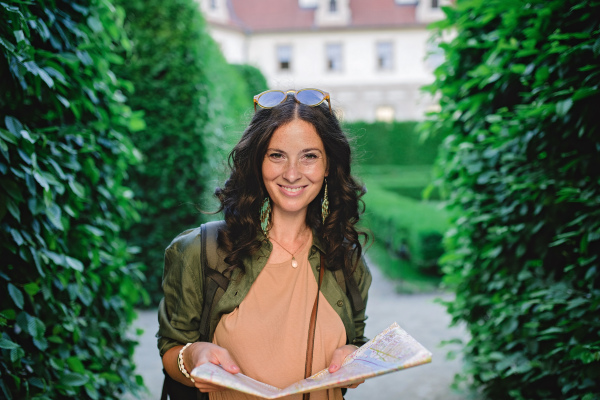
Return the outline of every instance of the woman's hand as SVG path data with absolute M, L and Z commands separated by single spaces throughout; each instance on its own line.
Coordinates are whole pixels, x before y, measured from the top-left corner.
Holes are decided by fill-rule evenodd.
M 344 345 L 334 351 L 330 365 L 328 369 L 329 373 L 334 373 L 340 369 L 345 357 L 358 349 L 358 347 L 353 345 Z M 363 381 L 358 382 L 344 387 L 349 388 L 355 388 L 365 382 Z
M 183 359 L 185 367 L 190 371 L 196 367 L 209 362 L 216 365 L 221 365 L 227 371 L 233 374 L 240 372 L 240 368 L 235 363 L 227 350 L 214 344 L 205 342 L 196 342 L 189 346 L 183 353 Z M 213 392 L 226 389 L 220 386 L 215 385 L 202 380 L 196 379 L 194 385 L 202 392 Z

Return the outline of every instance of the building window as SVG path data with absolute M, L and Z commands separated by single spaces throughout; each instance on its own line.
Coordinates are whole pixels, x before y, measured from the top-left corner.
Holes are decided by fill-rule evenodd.
M 292 47 L 289 45 L 278 45 L 277 48 L 277 57 L 279 70 L 283 71 L 287 71 L 291 70 L 292 56 Z
M 326 56 L 327 64 L 326 69 L 329 71 L 341 71 L 342 67 L 342 44 L 326 44 Z
M 376 120 L 376 121 L 387 122 L 393 122 L 395 117 L 395 111 L 393 107 L 391 106 L 380 106 L 376 108 L 375 116 Z
M 209 1 L 210 5 L 210 8 L 214 10 L 217 8 L 217 0 L 211 0 Z
M 431 8 L 434 9 L 439 8 L 439 0 L 431 0 Z
M 330 0 L 329 3 L 329 11 L 333 13 L 337 12 L 337 1 L 335 0 Z
M 393 46 L 392 42 L 381 42 L 377 44 L 377 68 L 380 70 L 393 70 Z

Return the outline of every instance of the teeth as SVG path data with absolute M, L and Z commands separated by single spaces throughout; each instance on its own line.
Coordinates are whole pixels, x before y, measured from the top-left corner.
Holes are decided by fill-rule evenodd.
M 286 191 L 293 192 L 293 193 L 298 192 L 302 189 L 301 187 L 295 188 L 283 187 Z

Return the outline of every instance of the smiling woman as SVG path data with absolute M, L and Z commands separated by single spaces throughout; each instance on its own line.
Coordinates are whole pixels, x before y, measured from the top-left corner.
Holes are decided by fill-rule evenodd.
M 328 93 L 314 89 L 300 91 L 277 91 L 279 98 L 267 103 L 257 94 L 255 104 L 260 107 L 240 140 L 229 155 L 230 177 L 215 193 L 220 202 L 225 220 L 215 239 L 228 269 L 224 273 L 232 278 L 218 305 L 211 307 L 212 319 L 208 340 L 200 341 L 199 324 L 205 297 L 199 265 L 193 265 L 201 248 L 197 230 L 188 231 L 176 238 L 166 251 L 163 287 L 165 295 L 160 311 L 159 345 L 165 369 L 172 378 L 188 386 L 194 386 L 214 399 L 251 399 L 243 393 L 223 389 L 208 382 L 188 379 L 190 370 L 208 361 L 221 366 L 231 373 L 239 372 L 276 387 L 285 387 L 321 369 L 338 370 L 344 358 L 367 340 L 364 336 L 366 299 L 372 277 L 362 257 L 361 235 L 366 241 L 368 235 L 355 229 L 361 214 L 361 198 L 366 192 L 350 174 L 351 152 L 348 141 L 330 107 Z M 341 387 L 311 393 L 311 399 L 342 399 Z

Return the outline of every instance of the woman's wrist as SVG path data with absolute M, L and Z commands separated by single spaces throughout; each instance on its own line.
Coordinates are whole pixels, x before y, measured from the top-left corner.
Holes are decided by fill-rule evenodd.
M 180 349 L 177 360 L 179 370 L 186 378 L 190 379 L 192 383 L 195 383 L 195 381 L 188 372 L 186 368 L 185 367 L 183 354 L 184 352 L 192 343 L 188 343 Z

